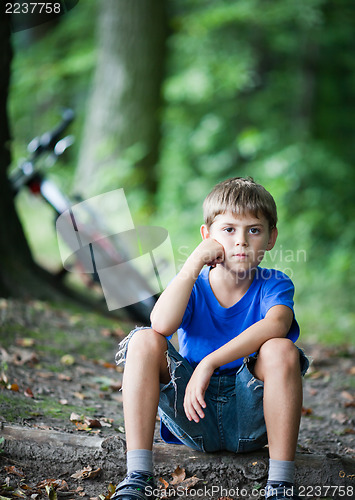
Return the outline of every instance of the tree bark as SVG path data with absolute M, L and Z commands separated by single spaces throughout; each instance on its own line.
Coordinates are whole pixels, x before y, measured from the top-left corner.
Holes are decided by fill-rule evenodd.
M 1 49 L 0 70 L 0 205 L 1 209 L 0 216 L 1 229 L 0 236 L 0 254 L 1 258 L 0 277 L 0 295 L 6 296 L 12 293 L 16 295 L 20 293 L 19 284 L 22 276 L 27 275 L 27 270 L 32 261 L 31 255 L 19 220 L 15 211 L 12 192 L 7 177 L 7 170 L 11 161 L 10 144 L 10 136 L 9 123 L 7 111 L 7 101 L 10 77 L 10 67 L 12 56 L 12 51 L 10 39 L 10 27 L 8 18 L 2 9 L 0 16 L 0 45 Z
M 9 119 L 7 108 L 7 100 L 9 91 L 11 63 L 12 57 L 11 34 L 8 17 L 2 8 L 0 12 L 0 228 L 0 297 L 6 297 L 10 296 L 24 298 L 36 297 L 46 299 L 64 299 L 57 290 L 57 283 L 54 277 L 38 266 L 34 262 L 19 219 L 15 209 L 13 193 L 6 174 L 11 161 L 11 152 L 10 147 L 11 141 Z
M 151 199 L 156 190 L 157 182 L 156 165 L 159 157 L 161 90 L 164 72 L 165 46 L 167 31 L 165 0 L 101 0 L 100 4 L 98 24 L 98 50 L 97 63 L 84 132 L 76 178 L 76 185 L 84 195 L 97 194 L 98 189 L 105 190 L 120 187 L 142 187 Z

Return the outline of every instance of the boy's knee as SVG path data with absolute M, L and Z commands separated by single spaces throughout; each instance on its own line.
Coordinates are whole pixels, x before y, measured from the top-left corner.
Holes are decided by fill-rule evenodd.
M 300 359 L 299 352 L 297 348 L 292 341 L 286 338 L 273 338 L 264 343 L 260 348 L 259 355 L 265 365 L 272 366 L 274 370 L 276 367 L 281 368 L 283 367 L 288 370 L 300 366 L 299 359 Z
M 130 340 L 128 346 L 127 355 L 134 352 L 135 354 L 142 355 L 142 354 L 147 355 L 162 354 L 160 353 L 166 351 L 167 347 L 167 342 L 166 338 L 154 330 L 145 328 L 141 330 L 136 331 Z

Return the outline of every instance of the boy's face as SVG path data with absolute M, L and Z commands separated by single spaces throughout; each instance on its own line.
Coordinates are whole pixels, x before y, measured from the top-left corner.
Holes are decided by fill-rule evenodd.
M 277 234 L 277 228 L 270 230 L 267 219 L 262 215 L 257 217 L 249 213 L 242 215 L 235 215 L 231 212 L 226 212 L 216 216 L 215 220 L 209 228 L 204 224 L 201 228 L 201 232 L 203 239 L 211 237 L 219 242 L 224 247 L 224 261 L 220 264 L 228 270 L 238 274 L 254 269 L 259 265 L 263 258 L 266 251 L 271 250 L 276 242 Z

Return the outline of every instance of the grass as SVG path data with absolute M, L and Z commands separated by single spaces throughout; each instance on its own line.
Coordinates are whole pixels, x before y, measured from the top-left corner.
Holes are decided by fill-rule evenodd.
M 45 396 L 40 399 L 31 399 L 19 393 L 11 393 L 0 392 L 1 410 L 1 415 L 8 423 L 18 422 L 21 420 L 27 420 L 36 417 L 54 418 L 63 421 L 68 421 L 72 412 L 78 413 L 78 405 L 62 405 L 49 396 Z M 94 416 L 96 409 L 90 406 L 84 407 L 80 406 L 80 413 L 90 416 Z
M 16 344 L 17 340 L 25 338 L 34 340 L 33 350 L 42 357 L 47 355 L 59 358 L 67 354 L 75 356 L 84 356 L 90 359 L 98 359 L 102 357 L 106 357 L 109 350 L 114 351 L 117 343 L 114 339 L 105 337 L 100 334 L 101 329 L 106 328 L 110 329 L 117 328 L 117 321 L 109 320 L 98 315 L 91 314 L 87 316 L 71 315 L 67 314 L 63 321 L 63 325 L 60 329 L 56 324 L 58 321 L 52 308 L 48 306 L 48 311 L 51 310 L 50 314 L 54 313 L 54 319 L 45 319 L 34 328 L 32 324 L 30 328 L 18 323 L 8 323 L 0 328 L 1 341 L 1 345 L 6 349 Z M 37 322 L 34 317 L 31 322 Z

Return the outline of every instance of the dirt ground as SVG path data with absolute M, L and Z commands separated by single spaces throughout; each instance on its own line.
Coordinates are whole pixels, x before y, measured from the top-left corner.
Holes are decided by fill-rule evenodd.
M 88 312 L 53 307 L 43 302 L 23 302 L 0 300 L 0 422 L 49 431 L 55 430 L 79 436 L 98 436 L 103 438 L 115 435 L 124 439 L 121 386 L 122 370 L 114 365 L 114 356 L 118 342 L 133 328 L 131 323 L 104 318 Z M 312 365 L 304 381 L 304 406 L 299 440 L 298 451 L 304 454 L 355 459 L 355 377 L 355 346 L 328 347 L 320 345 L 300 345 L 313 360 Z M 60 465 L 47 477 L 46 464 L 14 459 L 6 452 L 6 444 L 0 434 L 0 498 L 76 498 L 109 499 L 113 487 L 121 478 L 95 477 L 95 468 L 91 471 L 61 470 Z M 167 466 L 167 475 L 162 479 L 169 482 L 174 471 Z M 187 468 L 184 480 L 180 471 L 174 473 L 183 481 L 190 476 Z M 156 442 L 161 442 L 157 431 Z M 211 478 L 203 477 L 206 483 Z M 89 475 L 90 481 L 84 482 Z

